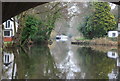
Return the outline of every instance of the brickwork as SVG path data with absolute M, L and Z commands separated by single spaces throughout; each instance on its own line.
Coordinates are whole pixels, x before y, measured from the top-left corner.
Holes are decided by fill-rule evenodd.
M 12 41 L 12 37 L 4 37 L 3 40 L 5 42 L 11 42 Z

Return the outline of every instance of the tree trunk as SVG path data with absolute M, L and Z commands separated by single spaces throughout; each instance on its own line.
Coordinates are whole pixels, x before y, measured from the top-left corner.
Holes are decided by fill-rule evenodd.
M 17 30 L 18 30 L 15 35 L 13 41 L 14 39 L 13 46 L 20 45 L 21 45 L 21 34 L 24 27 L 24 17 L 26 14 L 26 12 L 24 12 L 20 14 L 19 25 Z
M 14 36 L 16 33 L 16 22 L 15 17 L 13 17 L 14 27 Z

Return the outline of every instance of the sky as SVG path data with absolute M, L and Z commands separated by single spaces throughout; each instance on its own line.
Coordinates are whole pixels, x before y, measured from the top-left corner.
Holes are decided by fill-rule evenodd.
M 115 4 L 111 3 L 110 2 L 111 9 L 113 9 L 117 6 Z

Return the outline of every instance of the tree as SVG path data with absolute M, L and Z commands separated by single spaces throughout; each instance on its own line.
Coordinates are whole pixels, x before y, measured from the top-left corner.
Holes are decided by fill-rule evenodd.
M 15 44 L 18 44 L 18 43 L 16 43 L 16 38 L 18 41 L 19 42 L 20 42 L 19 45 L 23 45 L 30 39 L 37 43 L 49 42 L 47 41 L 50 39 L 50 35 L 52 31 L 53 29 L 54 31 L 54 25 L 57 19 L 61 17 L 62 10 L 68 6 L 64 4 L 59 2 L 52 2 L 50 3 L 49 3 L 42 5 L 39 6 L 31 9 L 25 12 L 25 14 L 19 14 L 22 15 L 18 20 L 21 22 L 19 22 L 20 24 L 19 30 L 16 34 L 15 38 L 14 42 L 15 40 Z M 36 21 L 36 18 L 32 17 L 33 16 L 37 16 L 38 21 L 37 19 Z M 35 27 L 35 26 L 39 26 L 39 27 Z M 37 32 L 36 29 L 37 28 Z M 31 17 L 30 16 L 31 14 Z
M 93 13 L 86 17 L 85 18 L 85 22 L 80 25 L 79 30 L 80 31 L 81 31 L 86 38 L 90 38 L 91 39 L 97 37 L 104 37 L 107 33 L 108 31 L 113 30 L 117 28 L 115 25 L 116 25 L 115 16 L 114 18 L 113 14 L 110 13 L 111 8 L 110 7 L 109 3 L 105 2 L 95 2 L 91 4 L 91 7 L 93 11 Z
M 36 14 L 39 18 L 39 24 L 38 31 L 34 37 L 32 38 L 36 43 L 49 42 L 47 41 L 51 38 L 50 37 L 52 30 L 54 30 L 55 25 L 54 27 L 54 25 L 57 19 L 61 17 L 61 10 L 65 7 L 61 7 L 60 4 L 61 3 L 57 3 L 55 2 L 53 3 L 49 3 L 42 6 L 39 6 L 40 7 L 34 9 L 37 11 L 37 14 Z M 43 7 L 41 8 L 45 10 L 42 11 L 38 9 L 42 9 L 40 8 Z
M 25 27 L 23 29 L 21 39 L 22 40 L 21 43 L 23 46 L 25 44 L 27 40 L 29 40 L 33 38 L 33 35 L 34 37 L 36 32 L 37 32 L 38 27 L 38 23 L 39 19 L 38 21 L 36 17 L 35 19 L 35 17 L 31 15 L 27 15 L 25 18 Z

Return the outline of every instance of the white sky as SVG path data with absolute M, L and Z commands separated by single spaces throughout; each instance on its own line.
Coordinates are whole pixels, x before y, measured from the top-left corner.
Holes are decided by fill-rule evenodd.
M 115 4 L 110 3 L 111 9 L 113 9 L 117 6 Z

